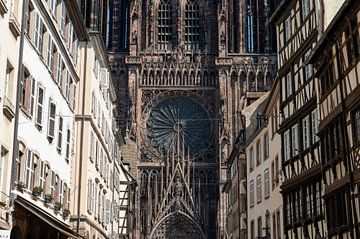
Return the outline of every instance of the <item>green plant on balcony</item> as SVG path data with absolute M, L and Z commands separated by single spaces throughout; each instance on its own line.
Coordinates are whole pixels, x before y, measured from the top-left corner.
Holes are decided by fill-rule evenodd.
M 46 194 L 44 197 L 45 204 L 46 203 L 50 203 L 52 201 L 53 197 L 52 198 L 51 194 Z
M 32 195 L 35 196 L 39 197 L 44 190 L 42 187 L 38 186 L 36 187 L 34 187 L 32 191 Z
M 62 208 L 62 204 L 59 202 L 55 202 L 54 205 L 54 210 L 57 211 L 58 211 Z

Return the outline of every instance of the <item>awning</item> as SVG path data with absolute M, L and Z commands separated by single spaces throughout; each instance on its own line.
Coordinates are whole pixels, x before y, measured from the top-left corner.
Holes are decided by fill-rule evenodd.
M 25 199 L 18 195 L 18 196 L 15 201 L 15 204 L 17 204 L 30 212 L 53 228 L 57 230 L 61 233 L 69 237 L 74 238 L 85 238 L 73 231 L 71 227 L 64 223 L 60 221 L 48 213 L 37 207 L 33 205 Z

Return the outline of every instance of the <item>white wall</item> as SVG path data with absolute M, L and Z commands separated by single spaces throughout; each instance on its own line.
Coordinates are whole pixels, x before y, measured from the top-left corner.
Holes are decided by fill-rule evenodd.
M 24 65 L 29 71 L 31 76 L 36 80 L 36 84 L 40 83 L 44 88 L 43 119 L 42 117 L 43 126 L 40 131 L 35 125 L 35 117 L 31 119 L 21 112 L 19 120 L 19 139 L 24 140 L 28 148 L 37 151 L 41 160 L 46 161 L 49 163 L 51 169 L 58 174 L 60 178 L 68 185 L 70 185 L 70 164 L 65 161 L 66 143 L 66 138 L 67 130 L 69 127 L 73 136 L 73 131 L 74 115 L 66 101 L 62 95 L 59 88 L 53 79 L 44 63 L 42 62 L 37 53 L 29 42 L 25 40 L 24 49 Z M 55 136 L 51 143 L 47 137 L 48 129 L 48 114 L 49 100 L 52 99 L 56 104 Z M 61 155 L 58 153 L 57 148 L 58 135 L 59 119 L 59 115 L 63 116 L 62 147 Z M 36 113 L 36 105 L 35 103 L 34 112 L 34 116 Z M 37 86 L 36 88 L 36 103 L 37 101 Z M 74 141 L 72 136 L 72 141 Z

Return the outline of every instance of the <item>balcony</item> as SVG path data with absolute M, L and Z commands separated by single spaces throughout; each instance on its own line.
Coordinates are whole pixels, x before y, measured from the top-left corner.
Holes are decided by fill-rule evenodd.
M 6 13 L 7 13 L 8 10 L 7 5 L 7 0 L 0 0 L 0 14 L 3 15 Z
M 10 120 L 12 120 L 15 116 L 15 107 L 9 98 L 5 96 L 4 98 L 3 105 L 3 112 L 6 117 Z

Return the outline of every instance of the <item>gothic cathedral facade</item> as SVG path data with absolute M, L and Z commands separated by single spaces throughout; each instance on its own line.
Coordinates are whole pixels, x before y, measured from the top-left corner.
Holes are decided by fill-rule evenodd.
M 196 239 L 227 238 L 225 227 L 226 223 L 227 198 L 222 198 L 220 191 L 226 176 L 225 162 L 240 130 L 241 110 L 271 89 L 276 67 L 276 44 L 274 29 L 266 23 L 275 5 L 274 1 L 263 0 L 115 0 L 112 2 L 114 11 L 111 46 L 111 52 L 109 56 L 117 81 L 120 98 L 119 124 L 125 128 L 136 146 L 137 160 L 130 162 L 132 173 L 137 181 L 133 214 L 134 238 L 149 239 L 181 238 Z

